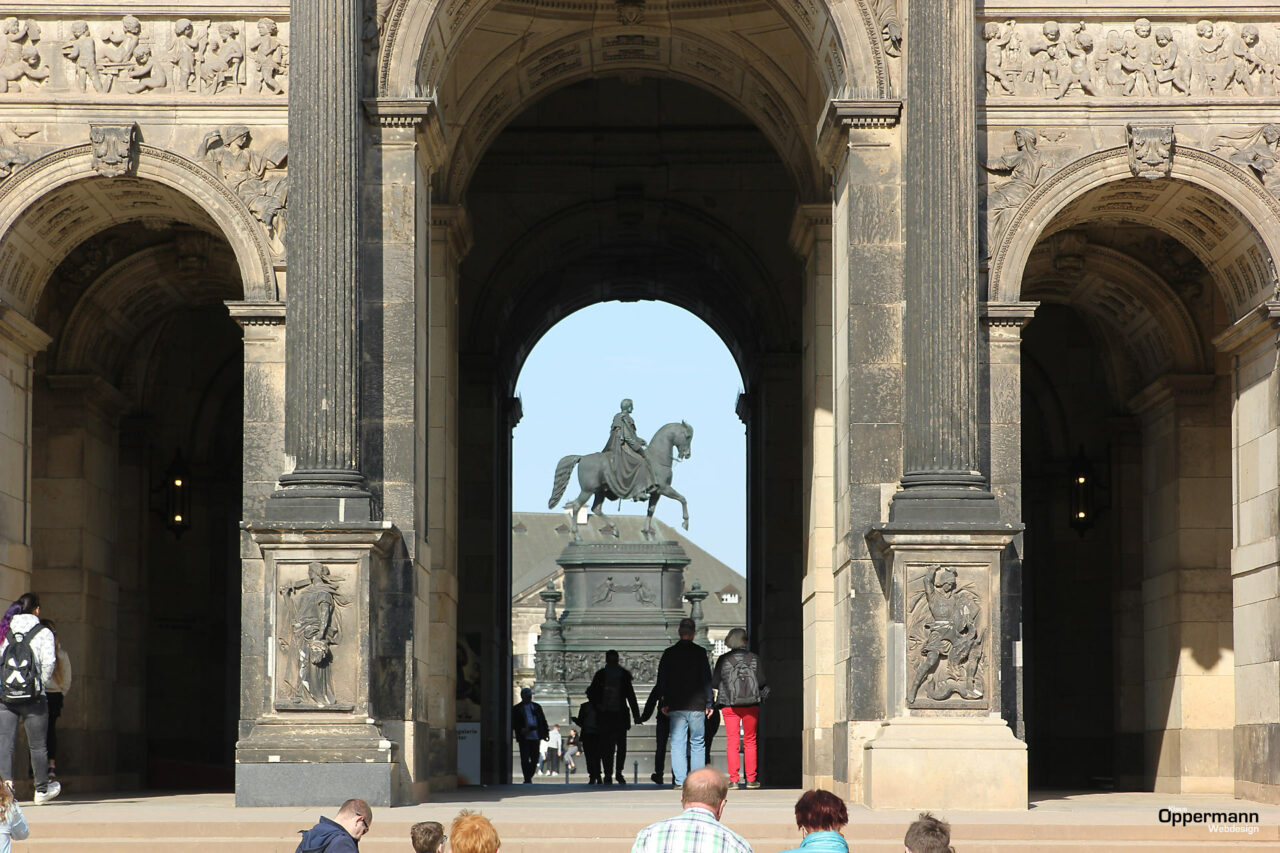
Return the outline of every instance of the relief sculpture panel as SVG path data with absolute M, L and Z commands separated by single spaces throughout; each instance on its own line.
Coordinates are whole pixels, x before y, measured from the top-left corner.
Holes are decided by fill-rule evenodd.
M 986 707 L 985 696 L 988 689 L 987 662 L 988 637 L 985 620 L 985 572 L 982 567 L 948 566 L 935 564 L 907 566 L 907 704 L 913 708 L 946 707 Z
M 1274 21 L 1156 20 L 1141 17 L 1131 21 L 985 21 L 979 28 L 983 61 L 983 89 L 989 99 L 1018 98 L 1050 98 L 1055 100 L 1086 98 L 1236 99 L 1273 97 L 1280 89 L 1280 34 Z
M 289 65 L 287 23 L 266 17 L 255 19 L 194 20 L 127 15 L 119 19 L 91 19 L 69 20 L 4 18 L 0 25 L 4 55 L 0 65 L 0 96 L 39 92 L 111 97 L 148 95 L 154 93 L 197 98 L 217 98 L 241 95 L 277 96 L 286 94 Z
M 354 666 L 354 616 L 345 612 L 352 606 L 352 597 L 341 589 L 347 578 L 335 574 L 323 563 L 313 562 L 305 566 L 279 566 L 283 581 L 277 590 L 276 642 L 278 650 L 275 704 L 278 709 L 304 709 L 337 710 L 352 707 L 339 701 L 341 691 L 334 684 L 348 682 L 346 676 Z

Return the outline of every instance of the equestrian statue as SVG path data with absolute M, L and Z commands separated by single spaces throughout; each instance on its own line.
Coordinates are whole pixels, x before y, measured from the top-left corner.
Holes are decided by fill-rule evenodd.
M 572 455 L 562 458 L 556 468 L 552 495 L 547 506 L 553 509 L 565 493 L 571 473 L 576 465 L 581 493 L 564 507 L 570 511 L 570 525 L 574 540 L 580 542 L 577 519 L 578 511 L 594 497 L 591 511 L 607 523 L 602 530 L 618 537 L 618 529 L 601 510 L 604 500 L 628 499 L 648 502 L 646 524 L 642 532 L 647 540 L 654 538 L 653 513 L 659 498 L 664 496 L 680 501 L 683 512 L 683 526 L 687 531 L 689 519 L 686 499 L 671 487 L 673 454 L 677 452 L 681 461 L 690 458 L 693 428 L 685 422 L 667 424 L 660 428 L 648 444 L 638 437 L 632 416 L 633 402 L 625 398 L 612 422 L 609 439 L 603 451 L 584 456 Z

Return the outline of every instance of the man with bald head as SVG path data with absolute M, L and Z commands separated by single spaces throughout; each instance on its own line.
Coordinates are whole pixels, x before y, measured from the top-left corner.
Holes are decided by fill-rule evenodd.
M 303 837 L 294 853 L 358 853 L 358 841 L 370 830 L 372 822 L 372 811 L 368 803 L 361 799 L 349 799 L 343 803 L 334 819 L 322 817 L 315 827 L 302 833 Z
M 648 826 L 639 832 L 631 853 L 752 853 L 749 843 L 720 823 L 728 791 L 728 780 L 724 773 L 713 767 L 705 767 L 688 772 L 682 787 L 682 814 Z

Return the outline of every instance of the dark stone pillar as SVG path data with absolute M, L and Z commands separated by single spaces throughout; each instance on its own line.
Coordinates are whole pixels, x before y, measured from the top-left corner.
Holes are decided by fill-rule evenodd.
M 973 0 L 942 0 L 938 3 L 909 5 L 904 208 L 906 238 L 904 351 L 905 373 L 904 490 L 893 501 L 891 519 L 928 521 L 993 520 L 997 511 L 984 477 L 977 469 L 977 364 L 975 84 Z
M 289 262 L 286 398 L 286 451 L 295 461 L 294 471 L 283 475 L 269 511 L 271 517 L 304 521 L 362 521 L 371 517 L 370 499 L 359 464 L 359 405 L 360 369 L 359 256 L 361 149 L 361 34 L 362 0 L 296 0 L 291 5 L 293 82 L 289 113 L 291 204 L 288 236 Z

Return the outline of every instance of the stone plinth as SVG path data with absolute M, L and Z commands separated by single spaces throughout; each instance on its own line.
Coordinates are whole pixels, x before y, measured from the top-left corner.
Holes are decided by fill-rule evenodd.
M 246 598 L 260 597 L 260 605 L 245 610 L 261 614 L 261 623 L 243 625 L 245 643 L 268 660 L 265 680 L 243 683 L 241 737 L 236 747 L 236 803 L 244 806 L 330 806 L 351 796 L 354 790 L 373 805 L 401 804 L 410 798 L 399 746 L 381 728 L 395 718 L 380 710 L 388 706 L 386 662 L 375 642 L 387 630 L 385 614 L 395 609 L 386 599 L 388 553 L 398 536 L 386 522 L 323 526 L 278 523 L 248 528 L 264 559 L 262 585 L 257 591 L 245 590 Z
M 1027 750 L 1001 717 L 1002 556 L 1018 529 L 1010 524 L 982 528 L 961 524 L 920 526 L 893 524 L 874 529 L 868 537 L 888 581 L 890 622 L 887 633 L 889 719 L 865 745 L 863 769 L 864 803 L 872 808 L 991 809 L 1024 809 L 1027 805 Z
M 550 724 L 559 724 L 566 734 L 596 671 L 605 666 L 605 651 L 618 650 L 622 666 L 631 671 L 638 702 L 642 707 L 656 680 L 657 668 L 662 652 L 677 640 L 677 625 L 684 616 L 684 569 L 691 560 L 677 541 L 569 544 L 556 561 L 564 568 L 564 610 L 558 622 L 544 624 L 536 655 L 535 698 L 543 707 Z M 648 724 L 630 729 L 625 773 L 629 781 L 635 772 L 634 761 L 640 761 L 640 779 L 652 772 L 655 726 L 653 719 Z M 700 633 L 698 642 L 705 643 L 705 633 Z

